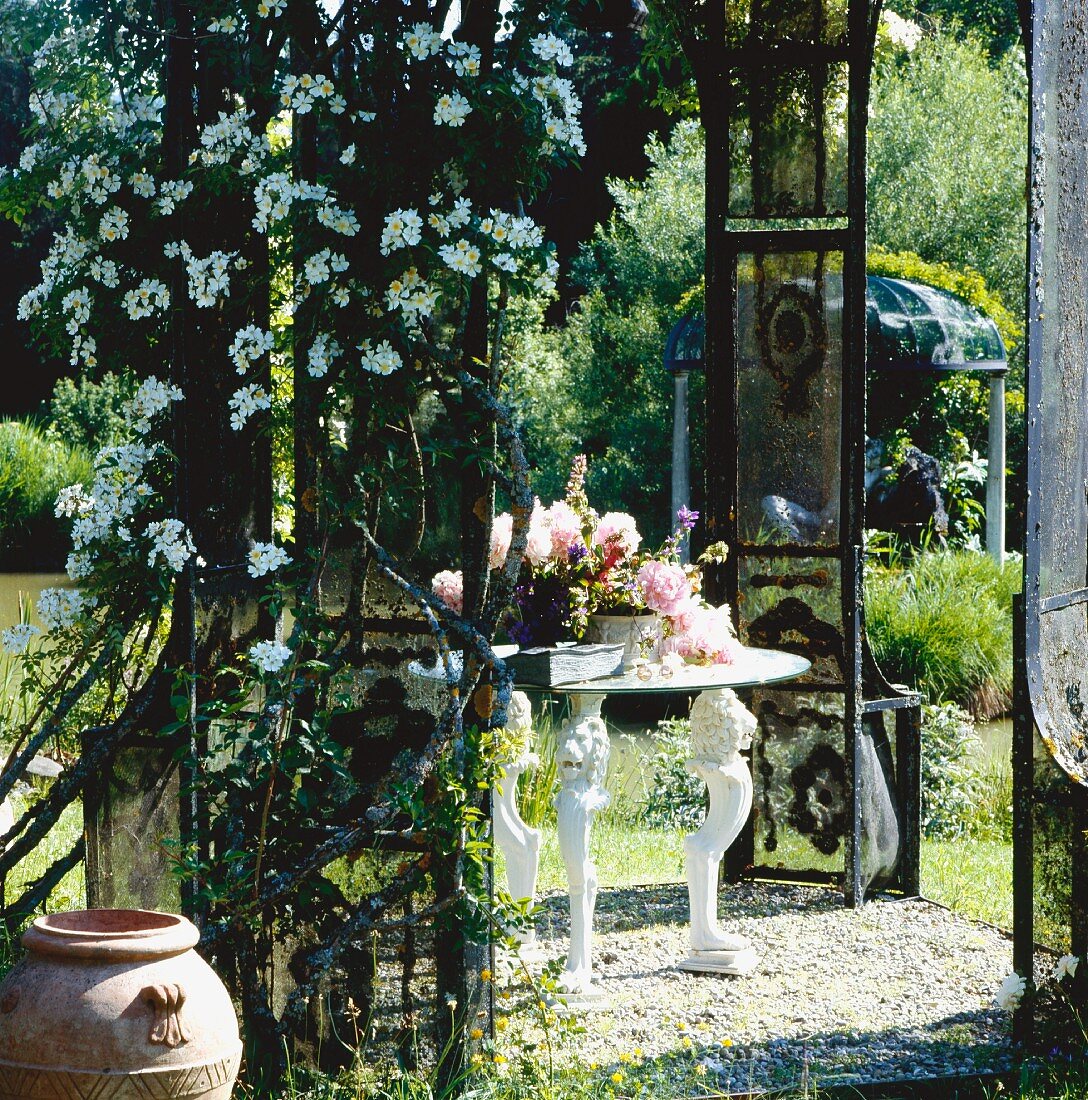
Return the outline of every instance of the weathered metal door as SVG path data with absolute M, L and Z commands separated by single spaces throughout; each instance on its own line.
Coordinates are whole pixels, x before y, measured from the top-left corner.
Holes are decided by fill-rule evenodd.
M 1014 761 L 1016 970 L 1027 978 L 1032 974 L 1032 943 L 1038 939 L 1061 951 L 1084 956 L 1088 951 L 1088 698 L 1088 3 L 1083 0 L 1038 0 L 1024 11 L 1031 81 L 1027 411 L 1028 479 L 1025 586 L 1017 632 L 1017 698 Z M 1082 995 L 1086 981 L 1077 975 Z

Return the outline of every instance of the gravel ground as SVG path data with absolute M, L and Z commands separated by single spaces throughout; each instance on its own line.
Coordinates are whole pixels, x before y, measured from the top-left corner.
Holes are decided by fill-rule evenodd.
M 758 970 L 745 977 L 687 973 L 674 965 L 688 954 L 686 889 L 683 885 L 602 891 L 597 902 L 595 957 L 599 985 L 608 993 L 608 1006 L 581 1015 L 582 1032 L 572 1037 L 570 1049 L 586 1067 L 660 1095 L 712 1091 L 755 1091 L 805 1083 L 827 1085 L 1010 1069 L 1013 1060 L 1008 1015 L 994 1008 L 994 992 L 1011 968 L 1011 940 L 999 932 L 924 901 L 875 900 L 859 911 L 845 910 L 837 893 L 806 887 L 748 884 L 722 891 L 719 916 L 724 927 L 746 934 L 761 956 Z M 545 897 L 538 927 L 541 948 L 549 959 L 564 958 L 568 923 L 565 896 Z M 510 1030 L 523 1042 L 530 1041 L 530 1027 L 523 1025 Z

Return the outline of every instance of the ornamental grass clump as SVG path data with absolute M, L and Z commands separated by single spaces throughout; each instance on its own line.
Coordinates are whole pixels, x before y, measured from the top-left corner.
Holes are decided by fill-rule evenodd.
M 866 580 L 866 623 L 871 646 L 886 675 L 893 681 L 905 683 L 921 691 L 929 703 L 954 702 L 981 718 L 1007 713 L 1011 704 L 1012 678 L 1012 595 L 1020 589 L 1020 559 L 1010 559 L 1000 566 L 987 555 L 971 551 L 938 550 L 919 553 L 905 565 L 870 566 Z
M 89 477 L 92 459 L 83 449 L 43 434 L 35 425 L 16 420 L 0 421 L 0 568 L 62 569 L 69 542 L 66 527 L 54 513 L 56 498 L 62 487 Z

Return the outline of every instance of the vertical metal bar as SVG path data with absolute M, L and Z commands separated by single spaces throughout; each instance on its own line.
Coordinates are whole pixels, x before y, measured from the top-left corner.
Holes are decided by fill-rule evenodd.
M 896 777 L 898 798 L 902 815 L 900 824 L 901 852 L 899 872 L 900 886 L 905 896 L 912 897 L 920 894 L 920 815 L 921 779 L 921 708 L 916 706 L 901 708 L 895 712 L 896 732 Z
M 864 901 L 861 837 L 863 828 L 859 782 L 863 703 L 862 655 L 863 561 L 863 513 L 865 402 L 865 218 L 866 184 L 865 139 L 868 116 L 869 60 L 869 13 L 867 0 L 851 0 L 849 8 L 848 208 L 850 239 L 843 260 L 843 355 L 840 536 L 842 545 L 842 605 L 844 652 L 846 762 L 851 795 L 851 828 L 846 849 L 844 896 L 847 907 L 860 906 Z
M 851 812 L 851 826 L 846 839 L 844 893 L 845 904 L 850 908 L 860 907 L 864 902 L 864 890 L 862 856 L 862 835 L 863 829 L 860 775 L 863 731 L 861 727 L 863 713 L 860 629 L 860 609 L 862 594 L 861 556 L 858 547 L 848 546 L 843 548 L 843 567 L 842 590 L 844 635 L 844 676 L 846 687 L 844 712 L 846 781 L 850 792 Z
M 1044 196 L 1043 192 L 1045 91 L 1044 61 L 1033 45 L 1043 29 L 1045 5 L 1026 0 L 1021 8 L 1029 77 L 1029 151 L 1026 178 L 1028 205 L 1027 277 L 1025 304 L 1027 324 L 1027 360 L 1025 376 L 1025 413 L 1027 437 L 1027 494 L 1023 593 L 1014 598 L 1013 661 L 1013 963 L 1016 970 L 1030 980 L 1033 975 L 1034 939 L 1034 718 L 1028 665 L 1038 666 L 1042 540 L 1042 523 L 1040 513 L 1043 344 L 1042 319 Z M 1034 1031 L 1032 1014 L 1025 1004 L 1013 1015 L 1013 1036 L 1021 1043 L 1029 1042 Z
M 724 232 L 728 204 L 729 180 L 728 127 L 731 106 L 728 74 L 716 70 L 700 90 L 704 104 L 703 120 L 706 131 L 706 283 L 704 364 L 706 375 L 706 470 L 705 536 L 708 542 L 724 542 L 733 547 L 737 540 L 738 461 L 738 386 L 736 332 L 736 255 L 727 248 Z M 736 554 L 731 554 L 723 567 L 712 567 L 707 574 L 708 597 L 715 602 L 728 601 L 736 620 L 738 613 L 738 563 Z
M 688 394 L 689 386 L 687 371 L 675 371 L 674 376 L 674 401 L 671 498 L 672 513 L 669 520 L 670 529 L 674 527 L 679 509 L 690 505 L 690 455 Z M 690 562 L 690 540 L 685 538 L 680 551 L 681 560 L 685 563 Z
M 1071 894 L 1070 953 L 1083 960 L 1088 952 L 1088 790 L 1081 786 L 1074 786 L 1071 795 L 1071 840 L 1070 849 L 1071 871 Z M 1071 996 L 1083 1006 L 1088 1000 L 1088 981 L 1079 970 L 1071 987 Z
M 1033 815 L 1034 811 L 1034 767 L 1033 754 L 1034 726 L 1027 689 L 1027 666 L 1025 644 L 1025 600 L 1020 594 L 1014 598 L 1014 679 L 1012 769 L 1013 792 L 1013 966 L 1016 971 L 1027 978 L 1030 985 L 1033 972 L 1034 938 L 1033 885 L 1034 859 Z M 1032 1036 L 1033 1022 L 1029 1008 L 1021 1007 L 1014 1015 L 1014 1037 L 1023 1043 Z
M 1005 374 L 994 374 L 989 377 L 988 463 L 986 485 L 986 551 L 1000 564 L 1004 561 L 1005 535 L 1005 489 L 1006 441 L 1005 406 Z

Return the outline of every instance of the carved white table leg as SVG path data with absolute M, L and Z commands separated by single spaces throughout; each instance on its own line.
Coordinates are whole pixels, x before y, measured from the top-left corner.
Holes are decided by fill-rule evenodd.
M 596 869 L 589 857 L 592 817 L 609 803 L 609 797 L 603 786 L 607 768 L 609 741 L 606 725 L 600 716 L 602 697 L 573 695 L 571 699 L 571 717 L 558 734 L 557 767 L 561 788 L 555 799 L 558 821 L 558 840 L 567 875 L 570 895 L 571 930 L 568 960 L 558 984 L 563 1001 L 572 1005 L 591 1003 L 600 999 L 604 993 L 592 985 L 592 923 L 598 885 Z
M 753 784 L 750 770 L 740 751 L 749 747 L 757 725 L 756 720 L 729 688 L 701 692 L 691 710 L 692 758 L 687 763 L 688 770 L 702 778 L 708 787 L 710 806 L 705 822 L 697 832 L 685 838 L 685 859 L 691 919 L 690 931 L 692 955 L 678 965 L 685 970 L 734 974 L 750 973 L 758 958 L 745 938 L 723 932 L 717 922 L 717 887 L 719 863 L 745 823 L 752 806 Z
M 510 896 L 517 901 L 535 902 L 541 835 L 540 831 L 529 827 L 522 819 L 516 803 L 517 780 L 524 771 L 539 764 L 539 758 L 530 748 L 532 731 L 530 702 L 525 692 L 514 691 L 509 702 L 505 735 L 506 759 L 502 761 L 504 776 L 492 791 L 493 825 L 494 840 L 504 854 Z M 534 928 L 517 932 L 523 959 L 540 954 L 535 947 L 536 933 Z

